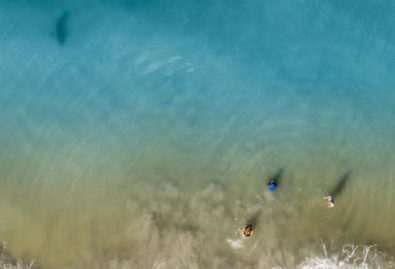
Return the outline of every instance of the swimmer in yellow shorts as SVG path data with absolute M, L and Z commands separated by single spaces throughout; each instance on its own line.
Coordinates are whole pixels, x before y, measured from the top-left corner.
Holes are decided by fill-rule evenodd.
M 242 233 L 245 237 L 250 237 L 253 233 L 253 228 L 252 224 L 249 224 L 247 225 L 243 228 Z

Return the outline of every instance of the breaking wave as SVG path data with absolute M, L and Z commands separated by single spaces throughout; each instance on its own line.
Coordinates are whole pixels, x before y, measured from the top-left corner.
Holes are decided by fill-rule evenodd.
M 350 244 L 345 245 L 339 253 L 328 254 L 327 250 L 325 245 L 323 243 L 323 249 L 324 255 L 320 256 L 315 256 L 306 258 L 302 263 L 297 266 L 297 269 L 365 269 L 388 268 L 393 268 L 393 258 L 388 258 L 386 254 L 379 252 L 376 245 L 367 246 L 363 246 Z

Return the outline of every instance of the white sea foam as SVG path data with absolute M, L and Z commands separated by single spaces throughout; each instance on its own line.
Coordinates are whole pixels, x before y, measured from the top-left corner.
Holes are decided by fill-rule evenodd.
M 6 248 L 6 242 L 3 242 L 0 246 L 0 268 L 3 269 L 32 269 L 39 268 L 39 264 L 35 261 L 31 261 L 30 263 L 27 263 L 19 259 L 16 259 L 9 254 Z
M 322 256 L 314 256 L 306 258 L 302 263 L 297 266 L 297 269 L 364 269 L 393 268 L 393 264 L 391 259 L 384 262 L 382 258 L 383 258 L 383 254 L 380 254 L 377 250 L 376 245 L 368 246 L 361 246 L 350 244 L 346 244 L 339 253 L 328 254 L 325 245 L 323 245 L 324 255 Z
M 230 238 L 226 240 L 229 245 L 234 249 L 236 249 L 234 250 L 240 249 L 244 247 L 244 243 L 243 245 L 244 240 L 240 239 L 230 239 Z
M 290 269 L 294 268 L 299 269 L 389 269 L 394 267 L 392 261 L 384 260 L 385 255 L 377 252 L 374 246 L 360 246 L 346 245 L 339 253 L 326 256 L 324 255 L 314 255 L 305 258 L 305 260 L 297 264 L 292 264 L 295 259 L 292 253 L 284 253 L 288 260 L 282 262 L 285 264 L 275 265 L 277 259 L 277 255 L 269 255 L 262 253 L 251 268 L 262 269 Z M 173 259 L 166 259 L 158 257 L 149 263 L 146 263 L 147 268 L 156 268 L 160 269 L 175 268 L 207 268 L 198 263 L 198 256 L 192 257 L 191 256 L 179 260 L 177 264 Z M 211 268 L 231 268 L 235 269 L 250 268 L 251 263 L 245 263 L 240 260 L 236 260 L 232 259 L 232 266 L 224 259 L 217 258 L 208 266 Z M 116 269 L 120 268 L 127 269 L 136 268 L 136 265 L 143 264 L 139 260 L 128 260 L 112 259 L 105 268 Z M 234 244 L 235 250 L 243 253 L 245 247 L 240 247 L 241 241 L 237 240 L 227 239 L 228 243 Z M 344 251 L 347 247 L 351 252 Z M 256 245 L 254 243 L 253 249 Z

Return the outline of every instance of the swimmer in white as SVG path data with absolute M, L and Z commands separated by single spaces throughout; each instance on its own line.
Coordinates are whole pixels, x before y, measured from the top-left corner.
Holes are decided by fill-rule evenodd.
M 340 178 L 334 188 L 328 192 L 328 196 L 325 196 L 324 199 L 327 200 L 329 209 L 330 208 L 332 208 L 336 205 L 334 203 L 335 201 L 335 197 L 337 197 L 343 192 L 350 177 L 350 172 L 347 172 Z
M 334 197 L 330 195 L 328 196 L 323 197 L 323 199 L 327 200 L 328 204 L 329 209 L 330 208 L 333 208 L 335 206 L 334 201 Z

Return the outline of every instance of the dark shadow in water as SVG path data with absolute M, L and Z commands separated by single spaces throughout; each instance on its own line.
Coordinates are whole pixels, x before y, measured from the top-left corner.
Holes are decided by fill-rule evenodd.
M 63 46 L 69 34 L 68 31 L 68 24 L 69 16 L 70 16 L 68 11 L 65 11 L 62 15 L 62 16 L 57 19 L 56 24 L 56 38 L 59 44 L 59 45 Z
M 262 212 L 261 210 L 257 211 L 257 212 L 247 219 L 247 221 L 246 225 L 252 225 L 253 229 L 257 227 L 259 222 L 259 218 Z M 275 174 L 270 177 L 269 178 L 267 184 L 271 183 L 272 182 L 276 183 L 278 185 L 280 184 L 282 177 L 284 169 L 282 168 L 280 168 Z
M 284 170 L 283 168 L 280 168 L 273 176 L 269 177 L 269 179 L 267 183 L 273 182 L 277 184 L 278 185 L 280 185 L 280 183 L 282 179 L 282 177 Z
M 348 172 L 342 176 L 338 181 L 338 182 L 334 187 L 333 189 L 329 191 L 329 195 L 333 197 L 336 197 L 342 193 L 345 187 L 347 182 L 350 178 L 350 176 L 351 172 Z
M 246 224 L 248 225 L 251 224 L 254 228 L 258 225 L 260 214 L 261 216 L 261 210 L 258 211 L 253 215 L 249 218 L 248 219 Z

